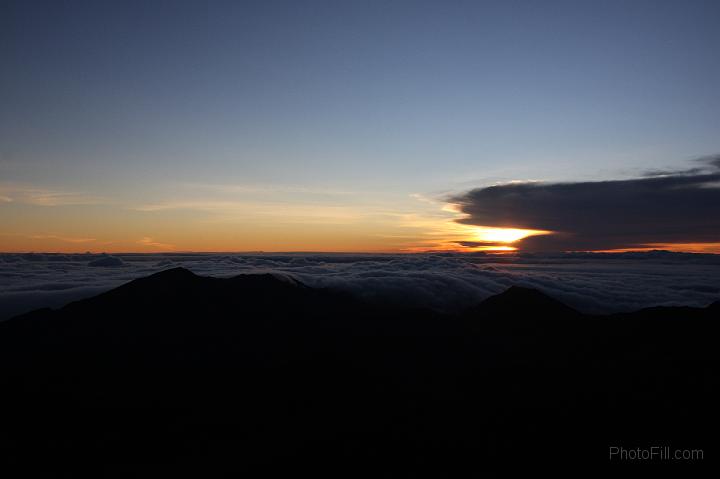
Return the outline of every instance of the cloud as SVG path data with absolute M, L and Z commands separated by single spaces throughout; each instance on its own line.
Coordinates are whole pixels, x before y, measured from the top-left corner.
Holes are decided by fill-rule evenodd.
M 207 193 L 213 193 L 222 195 L 227 194 L 235 196 L 246 193 L 252 194 L 267 193 L 272 195 L 279 194 L 295 194 L 313 196 L 346 196 L 358 194 L 356 192 L 319 187 L 302 187 L 295 185 L 269 184 L 219 184 L 197 183 L 184 183 L 177 186 L 192 190 L 201 191 Z
M 16 203 L 50 207 L 58 206 L 81 205 L 86 205 L 97 204 L 102 202 L 100 198 L 76 192 L 71 192 L 55 190 L 25 185 L 8 184 L 0 184 L 0 203 Z
M 720 155 L 696 160 L 699 166 L 681 171 L 654 171 L 641 178 L 611 181 L 565 183 L 514 183 L 475 189 L 449 199 L 466 216 L 456 221 L 469 225 L 549 230 L 556 234 L 529 237 L 517 243 L 524 251 L 602 250 L 649 247 L 679 243 L 717 243 L 720 236 L 720 215 L 717 210 L 720 203 Z
M 171 201 L 148 204 L 141 205 L 134 208 L 136 211 L 151 212 L 173 210 L 189 210 L 208 211 L 231 210 L 244 208 L 245 204 L 239 202 L 227 201 Z
M 507 246 L 507 244 L 490 241 L 456 241 L 455 244 L 466 247 L 471 248 L 476 248 L 486 246 L 498 247 Z
M 371 302 L 393 303 L 401 306 L 422 307 L 445 311 L 460 311 L 514 285 L 537 288 L 579 310 L 594 313 L 607 313 L 660 305 L 705 306 L 720 298 L 720 255 L 674 253 L 658 251 L 618 253 L 525 253 L 500 256 L 474 253 L 394 254 L 249 254 L 154 253 L 146 254 L 0 254 L 0 319 L 42 307 L 55 307 L 108 290 L 130 280 L 172 267 L 183 266 L 200 275 L 227 277 L 249 273 L 270 273 L 296 279 L 312 287 L 323 287 L 349 292 Z
M 139 240 L 136 243 L 141 245 L 155 248 L 163 250 L 173 250 L 176 248 L 175 245 L 164 243 L 156 242 L 153 238 L 149 237 L 144 237 Z
M 184 210 L 201 212 L 210 215 L 219 222 L 236 221 L 242 219 L 282 221 L 282 223 L 319 224 L 351 224 L 370 215 L 383 213 L 381 210 L 347 204 L 324 204 L 287 201 L 246 201 L 185 200 L 181 201 L 170 201 L 141 205 L 133 208 L 137 211 L 152 213 L 174 210 Z
M 96 241 L 96 238 L 91 238 L 69 237 L 56 235 L 32 235 L 28 237 L 31 239 L 53 239 L 64 242 L 75 243 L 87 243 Z
M 88 266 L 93 267 L 119 267 L 125 265 L 124 261 L 119 257 L 102 254 L 101 257 L 94 259 L 87 263 Z

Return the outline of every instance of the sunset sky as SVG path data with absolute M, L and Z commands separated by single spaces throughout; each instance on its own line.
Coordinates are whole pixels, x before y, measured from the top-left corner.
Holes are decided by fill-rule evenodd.
M 712 1 L 203 1 L 23 1 L 2 1 L 0 21 L 0 251 L 125 252 L 196 251 L 340 251 L 391 252 L 437 250 L 618 250 L 656 248 L 720 253 L 720 17 L 720 2 Z

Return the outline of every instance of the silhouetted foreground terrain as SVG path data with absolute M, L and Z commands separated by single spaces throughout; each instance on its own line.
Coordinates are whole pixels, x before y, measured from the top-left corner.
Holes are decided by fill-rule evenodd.
M 585 316 L 534 290 L 511 288 L 461 315 L 369 306 L 343 294 L 310 288 L 268 275 L 248 275 L 227 279 L 201 277 L 179 267 L 140 279 L 96 297 L 73 303 L 57 311 L 41 310 L 0 323 L 0 365 L 3 415 L 0 442 L 4 463 L 28 472 L 106 475 L 164 477 L 179 473 L 212 478 L 235 472 L 251 477 L 297 477 L 304 472 L 335 477 L 481 477 L 485 471 L 505 471 L 523 465 L 578 468 L 579 477 L 623 467 L 641 475 L 662 466 L 685 474 L 716 463 L 720 302 L 706 308 L 657 308 L 610 316 Z M 704 463 L 620 464 L 608 460 L 608 447 L 614 445 L 628 447 L 667 446 L 704 449 Z

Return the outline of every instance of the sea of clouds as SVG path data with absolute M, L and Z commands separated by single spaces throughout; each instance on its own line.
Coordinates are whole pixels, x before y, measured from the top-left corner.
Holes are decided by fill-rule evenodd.
M 590 253 L 502 255 L 457 253 L 415 254 L 213 254 L 182 253 L 164 254 L 0 254 L 0 320 L 41 307 L 60 307 L 69 302 L 98 294 L 136 278 L 181 265 L 200 275 L 227 277 L 241 274 L 270 272 L 291 277 L 313 287 L 328 287 L 351 292 L 367 300 L 431 308 L 443 311 L 459 311 L 514 285 L 536 288 L 583 312 L 604 313 L 627 311 L 658 305 L 687 305 L 704 307 L 720 298 L 720 255 L 657 252 L 610 254 Z

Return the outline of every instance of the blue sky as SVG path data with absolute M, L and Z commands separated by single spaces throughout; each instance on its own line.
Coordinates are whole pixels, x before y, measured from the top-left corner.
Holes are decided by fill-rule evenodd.
M 211 230 L 218 237 L 231 234 L 233 213 L 270 234 L 284 224 L 282 210 L 304 204 L 299 224 L 312 208 L 324 236 L 337 221 L 322 222 L 323 210 L 344 207 L 348 237 L 422 235 L 428 231 L 400 232 L 384 214 L 435 217 L 429 204 L 419 201 L 500 181 L 521 180 L 571 181 L 630 178 L 650 168 L 685 168 L 687 160 L 720 152 L 720 29 L 720 3 L 709 1 L 496 1 L 349 1 L 69 2 L 8 1 L 0 9 L 0 198 L 0 218 L 12 226 L 5 250 L 17 249 L 22 237 L 47 236 L 101 239 L 123 250 L 147 237 L 186 249 L 204 249 L 208 241 L 197 232 L 210 216 L 215 224 L 230 216 L 225 229 Z M 300 249 L 326 246 L 308 236 Z M 240 250 L 263 243 L 236 239 Z M 37 195 L 54 195 L 58 201 L 37 200 Z M 279 242 L 278 249 L 297 249 L 289 242 Z M 229 236 L 216 247 L 233 247 Z M 62 249 L 70 245 L 48 243 L 47 248 Z M 384 249 L 372 241 L 366 249 Z

